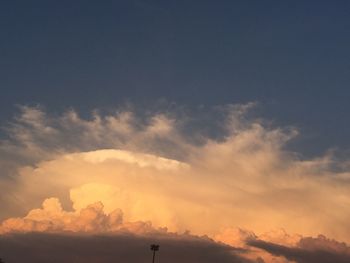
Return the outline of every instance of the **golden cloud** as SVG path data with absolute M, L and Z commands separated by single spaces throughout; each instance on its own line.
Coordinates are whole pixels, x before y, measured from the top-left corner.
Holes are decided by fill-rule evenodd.
M 20 160 L 13 180 L 9 182 L 4 179 L 0 182 L 6 185 L 17 206 L 30 212 L 25 217 L 11 218 L 4 221 L 0 228 L 2 232 L 23 231 L 113 232 L 123 229 L 136 232 L 157 231 L 164 228 L 174 232 L 190 231 L 196 235 L 206 235 L 237 247 L 246 248 L 246 238 L 255 238 L 287 246 L 296 246 L 303 236 L 316 236 L 321 233 L 329 237 L 349 242 L 350 237 L 347 231 L 350 218 L 350 196 L 349 192 L 350 172 L 346 161 L 337 161 L 331 154 L 308 160 L 300 159 L 296 154 L 285 149 L 285 144 L 298 133 L 293 129 L 267 128 L 261 121 L 245 119 L 244 113 L 251 105 L 230 108 L 218 136 L 205 136 L 199 132 L 192 135 L 185 132 L 183 122 L 166 114 L 156 114 L 141 122 L 132 112 L 119 112 L 114 115 L 102 116 L 95 112 L 91 120 L 83 120 L 72 110 L 55 119 L 38 108 L 23 108 L 23 112 L 10 128 L 12 139 L 1 143 L 0 153 L 9 160 L 12 155 Z M 273 232 L 271 229 L 284 229 L 288 232 Z M 41 209 L 30 210 L 39 205 L 45 199 Z M 334 166 L 343 168 L 335 171 Z

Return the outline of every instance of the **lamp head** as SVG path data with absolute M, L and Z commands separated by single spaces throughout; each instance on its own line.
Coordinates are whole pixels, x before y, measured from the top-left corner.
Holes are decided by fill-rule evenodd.
M 153 251 L 158 251 L 159 249 L 159 245 L 153 244 L 150 246 L 150 249 Z

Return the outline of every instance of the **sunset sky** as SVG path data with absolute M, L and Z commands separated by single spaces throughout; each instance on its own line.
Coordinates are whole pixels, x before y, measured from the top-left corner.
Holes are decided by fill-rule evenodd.
M 0 2 L 0 126 L 0 257 L 5 263 L 84 262 L 92 263 L 123 262 L 152 262 L 151 243 L 161 244 L 155 262 L 216 262 L 299 263 L 350 262 L 350 126 L 347 118 L 350 111 L 350 3 L 343 1 L 156 1 L 149 0 L 91 1 L 5 1 Z

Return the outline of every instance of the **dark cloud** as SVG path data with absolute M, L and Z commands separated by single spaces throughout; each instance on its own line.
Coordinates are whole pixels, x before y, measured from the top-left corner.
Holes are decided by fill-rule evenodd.
M 209 262 L 232 263 L 236 262 L 241 263 L 251 262 L 238 255 L 245 252 L 231 247 L 216 243 L 207 238 L 203 238 L 186 235 L 170 235 L 154 237 L 144 237 L 128 235 L 84 235 L 62 234 L 46 234 L 32 233 L 30 234 L 16 234 L 0 236 L 0 255 L 6 263 L 26 262 L 30 263 L 81 262 L 87 263 L 122 262 L 151 262 L 152 258 L 152 253 L 150 249 L 150 244 L 155 243 L 160 244 L 160 250 L 157 255 L 158 262 L 168 262 L 166 263 L 179 262 L 185 263 L 200 262 L 205 263 Z
M 277 244 L 260 240 L 251 240 L 246 243 L 251 246 L 264 250 L 276 256 L 282 256 L 289 260 L 295 261 L 299 263 L 350 263 L 350 255 L 349 250 L 339 249 L 334 248 L 334 242 L 339 244 L 343 244 L 335 241 L 324 242 L 319 238 L 302 238 L 297 247 L 290 247 Z M 333 242 L 333 247 L 329 246 Z M 322 243 L 322 246 L 318 245 L 318 244 Z M 325 244 L 328 243 L 329 245 Z

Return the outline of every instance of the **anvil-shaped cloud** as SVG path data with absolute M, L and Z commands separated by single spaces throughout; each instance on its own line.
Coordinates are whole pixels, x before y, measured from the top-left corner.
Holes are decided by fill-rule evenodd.
M 3 210 L 3 217 L 29 211 L 26 217 L 5 219 L 0 228 L 1 233 L 26 232 L 35 231 L 61 233 L 71 232 L 112 233 L 123 231 L 136 234 L 158 233 L 163 231 L 178 232 L 190 231 L 196 235 L 207 235 L 217 240 L 242 249 L 250 249 L 250 255 L 270 260 L 272 256 L 257 254 L 256 247 L 273 253 L 262 241 L 289 247 L 296 247 L 304 236 L 316 236 L 321 234 L 340 240 L 350 242 L 347 223 L 350 219 L 350 198 L 349 189 L 350 177 L 348 161 L 338 161 L 330 155 L 304 161 L 295 153 L 285 150 L 285 143 L 298 134 L 294 129 L 270 128 L 262 120 L 247 119 L 245 114 L 251 104 L 220 108 L 221 115 L 204 123 L 213 126 L 203 132 L 203 123 L 195 127 L 193 119 L 167 112 L 148 115 L 143 119 L 128 111 L 123 111 L 110 115 L 94 114 L 91 120 L 82 119 L 73 111 L 54 117 L 37 108 L 22 107 L 22 112 L 8 129 L 9 138 L 1 143 L 0 151 L 6 174 L 0 182 L 9 191 L 0 197 L 8 208 Z M 301 235 L 279 234 L 273 237 L 271 230 L 282 228 Z M 30 210 L 45 200 L 43 208 Z M 237 227 L 254 231 L 233 230 Z M 289 257 L 281 253 L 276 256 Z

